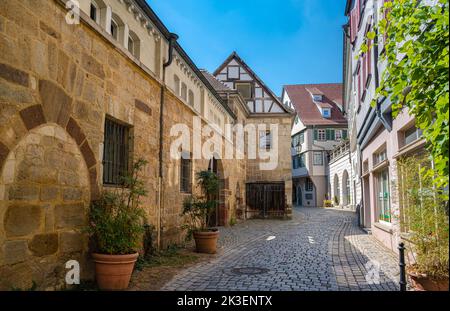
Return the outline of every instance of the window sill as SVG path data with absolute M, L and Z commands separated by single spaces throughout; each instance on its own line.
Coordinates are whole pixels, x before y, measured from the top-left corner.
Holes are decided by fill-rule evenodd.
M 374 173 L 375 173 L 389 166 L 389 161 L 387 160 L 385 160 L 379 163 L 374 166 L 371 172 Z
M 373 226 L 387 233 L 392 234 L 393 232 L 392 228 L 392 224 L 387 223 L 375 222 Z
M 406 155 L 412 153 L 418 149 L 424 147 L 426 143 L 425 139 L 419 139 L 411 143 L 400 148 L 397 153 L 392 157 L 395 159 Z

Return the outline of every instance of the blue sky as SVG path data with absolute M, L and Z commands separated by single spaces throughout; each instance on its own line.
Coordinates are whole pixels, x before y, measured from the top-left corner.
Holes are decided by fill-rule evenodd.
M 232 51 L 236 51 L 276 94 L 280 95 L 283 84 L 292 84 L 342 82 L 342 26 L 345 22 L 344 12 L 345 0 L 146 0 L 169 29 L 180 36 L 179 42 L 194 61 L 198 67 L 212 71 L 218 67 Z

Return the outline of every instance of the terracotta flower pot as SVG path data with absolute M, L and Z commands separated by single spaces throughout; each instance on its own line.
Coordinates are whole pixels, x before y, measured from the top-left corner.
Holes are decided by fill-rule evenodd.
M 414 289 L 418 291 L 449 291 L 449 280 L 448 278 L 440 279 L 433 279 L 423 274 L 421 274 L 413 272 L 408 272 L 408 275 L 411 281 L 411 284 Z
M 217 231 L 197 231 L 199 232 L 194 232 L 194 236 L 197 252 L 201 253 L 214 254 L 217 252 L 217 243 L 219 232 Z
M 95 270 L 97 283 L 100 289 L 105 290 L 122 290 L 127 289 L 129 284 L 135 263 L 138 257 L 138 253 L 127 255 L 109 255 L 93 253 L 92 255 L 95 263 Z

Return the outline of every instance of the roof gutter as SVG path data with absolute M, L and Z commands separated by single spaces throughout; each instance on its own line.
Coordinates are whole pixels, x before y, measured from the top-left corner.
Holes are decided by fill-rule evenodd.
M 231 109 L 227 105 L 216 91 L 212 86 L 206 79 L 191 59 L 179 44 L 178 42 L 174 42 L 173 48 L 175 49 L 191 68 L 206 87 L 216 98 L 219 102 L 222 107 L 236 120 L 236 117 Z M 164 37 L 170 42 L 172 34 L 156 14 L 150 7 L 145 0 L 135 0 L 136 2 L 147 15 L 154 24 L 161 32 Z
M 169 39 L 168 60 L 163 64 L 162 79 L 163 83 L 161 84 L 160 95 L 160 100 L 159 137 L 159 165 L 158 188 L 158 212 L 157 235 L 157 245 L 159 250 L 161 246 L 162 226 L 162 212 L 163 206 L 162 200 L 163 164 L 163 141 L 164 133 L 163 135 L 164 123 L 164 109 L 165 97 L 164 93 L 165 87 L 166 68 L 172 64 L 173 60 L 173 52 L 174 46 L 179 37 L 175 34 L 171 32 Z

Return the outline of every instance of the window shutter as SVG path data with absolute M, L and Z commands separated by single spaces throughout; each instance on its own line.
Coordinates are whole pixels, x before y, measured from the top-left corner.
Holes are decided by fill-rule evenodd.
M 356 22 L 355 29 L 357 33 L 357 29 L 359 29 L 360 15 L 361 15 L 360 8 L 360 4 L 361 0 L 356 0 Z
M 342 137 L 343 139 L 347 139 L 348 135 L 348 130 L 342 130 Z
M 336 140 L 335 137 L 335 130 L 330 130 L 330 140 Z
M 372 60 L 371 62 L 372 49 L 371 51 L 372 40 L 369 40 L 368 43 L 367 61 L 367 77 L 372 74 Z
M 350 29 L 351 43 L 353 43 L 355 41 L 356 37 L 358 24 L 357 21 L 357 15 L 358 17 L 357 11 L 357 7 L 355 6 L 350 13 Z
M 361 89 L 361 75 L 362 74 L 358 73 L 358 96 L 357 101 L 360 105 L 361 101 L 361 94 L 362 96 Z
M 314 130 L 314 140 L 318 140 L 318 131 L 316 130 Z
M 362 83 L 363 81 L 362 89 L 365 89 L 365 83 L 367 75 L 367 53 L 364 53 L 362 56 Z
M 326 131 L 326 140 L 331 140 L 331 132 L 328 128 Z

